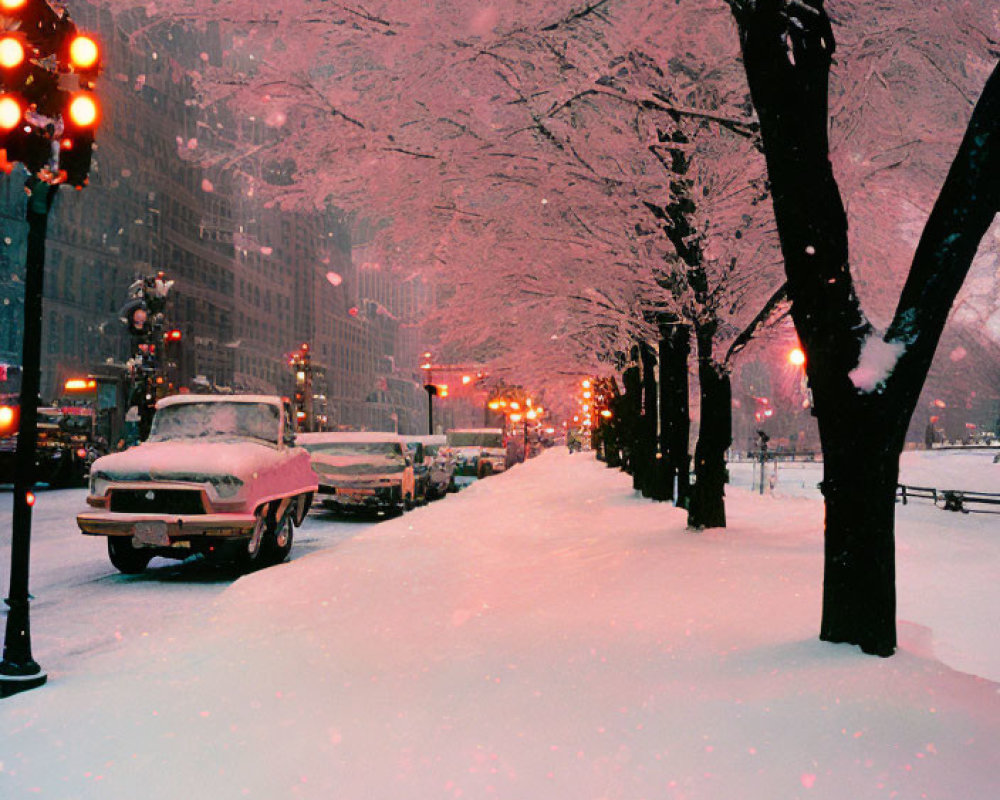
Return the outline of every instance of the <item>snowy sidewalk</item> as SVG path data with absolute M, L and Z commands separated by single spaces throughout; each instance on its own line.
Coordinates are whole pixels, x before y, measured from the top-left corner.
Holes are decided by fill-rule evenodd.
M 983 674 L 1000 675 L 994 643 L 998 604 L 996 532 L 985 521 L 908 507 L 900 522 L 901 652 L 886 661 L 817 641 L 822 573 L 821 505 L 813 500 L 763 497 L 732 489 L 729 530 L 687 533 L 683 512 L 635 496 L 628 475 L 560 449 L 314 555 L 240 579 L 203 616 L 90 658 L 80 673 L 0 704 L 0 797 L 127 799 L 314 798 L 318 800 L 672 798 L 724 800 L 1000 797 L 1000 697 L 996 683 L 947 667 L 934 652 L 950 618 L 928 594 L 957 600 L 973 629 L 947 646 L 964 663 L 984 663 Z M 970 527 L 953 535 L 936 527 L 956 516 Z

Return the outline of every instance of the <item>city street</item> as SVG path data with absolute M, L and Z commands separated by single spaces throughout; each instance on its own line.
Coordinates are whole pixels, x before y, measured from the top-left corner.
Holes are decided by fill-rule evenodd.
M 6 700 L 0 707 L 0 795 L 89 798 L 403 798 L 857 798 L 988 797 L 1000 790 L 995 742 L 1000 732 L 1000 649 L 990 628 L 1000 612 L 996 515 L 949 513 L 926 503 L 897 507 L 900 651 L 887 660 L 817 641 L 822 567 L 821 502 L 811 497 L 751 492 L 741 464 L 729 497 L 730 528 L 697 534 L 684 529 L 684 512 L 637 497 L 627 475 L 560 448 L 430 505 L 383 523 L 345 523 L 313 511 L 288 563 L 235 580 L 201 564 L 156 562 L 142 577 L 119 577 L 104 560 L 103 542 L 74 534 L 70 516 L 79 492 L 40 493 L 32 588 L 35 655 L 50 674 L 47 686 Z

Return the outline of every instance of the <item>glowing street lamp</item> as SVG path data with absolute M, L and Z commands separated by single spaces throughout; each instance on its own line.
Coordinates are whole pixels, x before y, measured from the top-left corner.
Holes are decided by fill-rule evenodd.
M 806 359 L 804 352 L 798 347 L 794 347 L 788 354 L 788 361 L 795 366 L 804 366 Z

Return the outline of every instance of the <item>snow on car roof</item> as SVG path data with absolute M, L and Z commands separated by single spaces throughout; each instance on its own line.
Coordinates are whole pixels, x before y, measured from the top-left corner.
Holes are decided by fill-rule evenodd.
M 307 444 L 342 442 L 399 442 L 403 438 L 397 434 L 389 432 L 365 431 L 361 432 L 312 432 L 296 434 L 296 444 Z
M 485 434 L 501 434 L 504 432 L 499 428 L 460 428 L 456 429 L 449 429 L 447 433 L 462 433 Z
M 426 444 L 446 444 L 446 435 L 403 435 L 399 437 L 406 442 L 420 442 Z
M 238 395 L 207 395 L 186 393 L 167 396 L 157 401 L 157 408 L 171 405 L 189 403 L 209 403 L 224 402 L 247 403 L 261 403 L 281 405 L 283 400 L 277 396 L 244 394 Z

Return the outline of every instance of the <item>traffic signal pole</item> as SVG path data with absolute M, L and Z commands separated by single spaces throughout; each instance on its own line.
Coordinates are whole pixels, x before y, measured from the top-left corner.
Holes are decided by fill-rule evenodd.
M 24 326 L 22 348 L 22 379 L 20 397 L 20 422 L 15 457 L 10 584 L 9 594 L 5 601 L 8 607 L 2 662 L 0 662 L 0 697 L 5 697 L 45 684 L 48 676 L 32 658 L 30 635 L 28 579 L 37 430 L 37 414 L 40 383 L 40 363 L 45 245 L 49 207 L 58 187 L 43 183 L 33 191 L 44 189 L 50 193 L 43 211 L 33 211 L 30 198 L 27 211 L 28 231 L 25 286 L 24 291 Z

